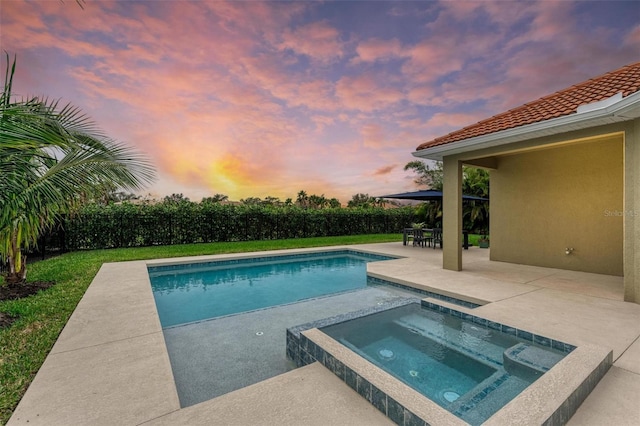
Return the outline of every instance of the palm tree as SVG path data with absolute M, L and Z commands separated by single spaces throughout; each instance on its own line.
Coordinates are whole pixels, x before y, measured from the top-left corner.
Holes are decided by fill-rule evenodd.
M 308 207 L 308 204 L 309 198 L 307 194 L 304 190 L 300 190 L 297 195 L 296 204 L 301 207 L 304 208 Z
M 341 208 L 341 204 L 339 200 L 338 199 L 334 197 L 335 198 L 331 198 L 328 202 L 330 208 Z
M 463 169 L 464 177 L 462 191 L 466 194 L 485 198 L 489 198 L 489 190 L 490 180 L 489 173 L 484 169 L 469 167 Z M 468 201 L 463 207 L 463 218 L 466 223 L 465 225 L 466 229 L 481 230 L 489 228 L 489 203 L 484 201 Z
M 364 194 L 365 193 L 359 193 L 352 196 L 352 199 L 348 202 L 347 207 L 353 208 L 357 207 L 368 208 L 375 207 L 377 203 L 375 198 L 368 195 L 368 193 Z
M 308 204 L 311 208 L 316 209 L 321 209 L 325 208 L 328 204 L 328 201 L 324 195 L 325 194 L 319 195 L 313 194 L 308 197 Z
M 15 101 L 12 95 L 12 85 L 16 62 L 15 58 L 10 66 L 8 53 L 3 92 L 0 97 L 0 190 L 0 260 L 8 263 L 8 271 L 3 275 L 7 283 L 20 283 L 26 281 L 26 258 L 21 251 L 36 245 L 39 235 L 54 223 L 63 214 L 69 212 L 83 200 L 100 197 L 106 187 L 116 187 L 125 190 L 138 190 L 155 179 L 155 172 L 146 158 L 129 148 L 110 139 L 98 131 L 95 124 L 78 109 L 70 105 L 60 107 L 58 102 L 34 97 Z
M 212 197 L 204 197 L 201 201 L 201 203 L 219 203 L 223 202 L 228 201 L 228 196 L 223 194 L 217 193 Z

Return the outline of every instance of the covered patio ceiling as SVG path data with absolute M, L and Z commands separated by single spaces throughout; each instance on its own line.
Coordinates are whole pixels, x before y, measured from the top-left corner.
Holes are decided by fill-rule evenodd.
M 438 200 L 442 200 L 444 194 L 440 191 L 432 190 L 421 190 L 419 191 L 407 192 L 403 193 L 393 194 L 380 196 L 379 198 L 405 199 L 410 200 L 419 200 L 423 201 Z M 461 199 L 468 201 L 487 201 L 490 199 L 486 198 L 468 195 L 463 195 Z

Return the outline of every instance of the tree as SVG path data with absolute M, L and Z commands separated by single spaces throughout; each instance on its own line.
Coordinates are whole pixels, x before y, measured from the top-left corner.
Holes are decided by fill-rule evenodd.
M 370 208 L 375 207 L 379 204 L 376 198 L 372 197 L 367 194 L 360 193 L 352 196 L 352 200 L 348 201 L 347 207 L 353 208 L 355 207 Z
M 431 200 L 420 204 L 416 207 L 415 213 L 417 221 L 424 223 L 427 227 L 440 228 L 442 227 L 442 200 Z
M 223 194 L 216 193 L 213 197 L 206 197 L 202 198 L 201 203 L 219 203 L 224 201 L 228 201 L 228 196 Z
M 413 180 L 417 185 L 424 186 L 437 191 L 442 191 L 443 187 L 443 165 L 441 161 L 436 161 L 433 166 L 430 166 L 424 162 L 419 160 L 415 160 L 408 163 L 404 166 L 404 171 L 413 170 L 418 176 Z
M 257 197 L 247 197 L 249 198 L 239 200 L 241 201 L 239 202 L 247 206 L 258 206 L 262 204 L 262 202 L 261 198 Z
M 27 271 L 23 250 L 36 246 L 39 235 L 54 224 L 62 215 L 71 211 L 84 199 L 98 199 L 103 193 L 105 187 L 115 187 L 124 190 L 138 190 L 155 179 L 155 173 L 150 163 L 139 153 L 110 139 L 101 133 L 93 122 L 77 108 L 69 104 L 61 107 L 58 102 L 34 97 L 16 100 L 11 93 L 16 64 L 15 57 L 11 65 L 8 54 L 3 92 L 0 97 L 0 192 L 0 259 L 8 264 L 8 271 L 3 275 L 8 284 L 25 282 Z
M 313 194 L 308 197 L 308 203 L 311 208 L 316 209 L 321 209 L 327 206 L 329 202 L 330 201 L 323 196 L 325 195 L 320 195 L 320 196 Z
M 308 207 L 308 204 L 309 198 L 307 194 L 304 190 L 301 190 L 297 195 L 296 204 L 300 207 L 304 208 Z
M 182 193 L 174 193 L 169 196 L 165 196 L 162 201 L 163 203 L 172 204 L 178 204 L 183 203 L 190 202 L 189 198 L 184 196 Z
M 338 199 L 334 197 L 327 201 L 330 208 L 341 208 L 342 205 Z
M 281 207 L 283 206 L 283 202 L 277 197 L 270 196 L 266 196 L 262 201 L 261 205 L 271 207 Z
M 443 162 L 437 161 L 431 166 L 419 160 L 415 160 L 406 164 L 403 170 L 412 170 L 418 174 L 414 181 L 417 185 L 424 185 L 434 190 L 443 191 Z M 489 194 L 489 174 L 485 169 L 463 166 L 463 177 L 462 194 L 488 198 Z M 479 230 L 488 229 L 489 223 L 489 203 L 482 201 L 464 201 L 463 206 L 464 229 Z M 435 227 L 440 227 L 442 219 L 442 200 L 434 200 L 421 204 L 416 211 L 419 220 Z
M 464 167 L 463 172 L 464 176 L 462 190 L 464 194 L 487 198 L 489 195 L 489 186 L 490 182 L 489 173 L 484 169 L 469 167 Z M 465 222 L 465 228 L 468 229 L 487 232 L 489 225 L 489 203 L 484 201 L 467 201 L 463 207 L 463 219 Z
M 487 198 L 489 194 L 490 177 L 488 172 L 484 169 L 464 166 L 463 171 L 463 185 L 462 189 L 464 194 Z
M 119 191 L 115 184 L 108 182 L 101 186 L 104 186 L 100 192 L 101 194 L 99 199 L 95 200 L 86 200 L 91 201 L 98 202 L 105 205 L 112 203 L 136 200 L 140 200 L 141 196 L 123 191 Z

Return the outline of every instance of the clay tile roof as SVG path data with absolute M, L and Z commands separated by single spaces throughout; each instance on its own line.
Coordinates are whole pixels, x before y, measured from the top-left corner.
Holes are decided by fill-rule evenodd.
M 640 62 L 638 62 L 562 90 L 510 110 L 430 141 L 424 142 L 417 147 L 418 150 L 451 143 L 529 124 L 576 113 L 578 106 L 588 104 L 609 98 L 621 92 L 623 97 L 627 96 L 640 90 Z

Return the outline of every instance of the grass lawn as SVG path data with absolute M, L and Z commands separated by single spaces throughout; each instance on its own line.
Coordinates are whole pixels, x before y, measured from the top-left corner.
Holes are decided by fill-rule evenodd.
M 471 246 L 478 246 L 478 240 L 480 239 L 481 235 L 479 234 L 469 234 L 468 239 L 470 247 Z
M 0 423 L 6 423 L 37 372 L 84 293 L 103 263 L 147 259 L 271 250 L 398 241 L 402 238 L 398 233 L 349 236 L 243 242 L 199 244 L 74 252 L 31 264 L 28 269 L 28 281 L 55 281 L 56 285 L 33 296 L 18 300 L 0 302 L 0 310 L 20 318 L 10 326 L 0 330 Z

